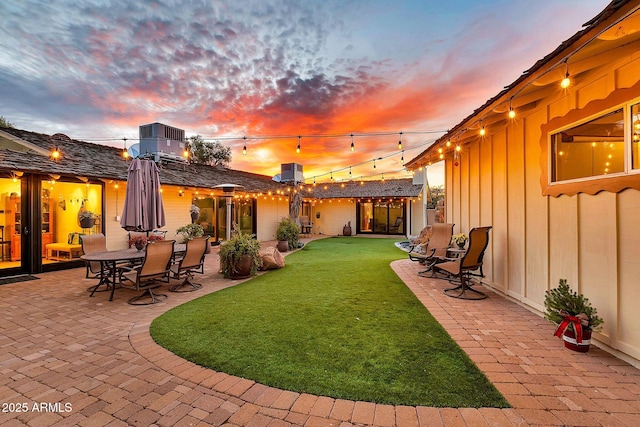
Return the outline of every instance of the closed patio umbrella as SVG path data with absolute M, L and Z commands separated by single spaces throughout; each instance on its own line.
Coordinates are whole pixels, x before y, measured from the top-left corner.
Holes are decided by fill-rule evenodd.
M 121 218 L 121 227 L 129 231 L 150 231 L 162 227 L 166 224 L 164 209 L 160 188 L 160 182 L 158 169 L 154 161 L 134 159 L 129 166 L 128 172 L 127 187 L 123 211 Z

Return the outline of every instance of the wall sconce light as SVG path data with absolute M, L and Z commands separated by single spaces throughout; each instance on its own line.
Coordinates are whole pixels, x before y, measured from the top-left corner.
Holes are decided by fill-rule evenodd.
M 21 171 L 11 171 L 11 174 L 13 182 L 17 182 L 19 178 L 20 178 L 23 176 L 23 172 Z
M 320 219 L 321 215 L 321 213 L 319 212 L 316 213 L 316 218 L 319 219 Z

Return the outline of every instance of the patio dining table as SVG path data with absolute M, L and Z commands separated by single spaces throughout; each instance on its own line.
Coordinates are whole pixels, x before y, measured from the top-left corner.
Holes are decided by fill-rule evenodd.
M 80 258 L 86 261 L 101 262 L 101 271 L 99 283 L 91 288 L 90 298 L 97 292 L 100 287 L 104 285 L 106 290 L 111 290 L 109 301 L 113 300 L 114 293 L 117 282 L 117 264 L 123 262 L 134 262 L 144 259 L 146 252 L 135 248 L 126 249 L 102 252 L 98 252 L 90 254 L 83 254 Z M 174 247 L 174 255 L 186 252 L 186 244 L 176 244 Z

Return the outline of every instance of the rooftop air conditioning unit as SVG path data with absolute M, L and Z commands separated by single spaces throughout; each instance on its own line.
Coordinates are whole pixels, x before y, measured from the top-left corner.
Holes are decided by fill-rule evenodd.
M 303 166 L 299 164 L 295 163 L 290 163 L 286 164 L 281 164 L 281 182 L 304 182 L 303 170 Z

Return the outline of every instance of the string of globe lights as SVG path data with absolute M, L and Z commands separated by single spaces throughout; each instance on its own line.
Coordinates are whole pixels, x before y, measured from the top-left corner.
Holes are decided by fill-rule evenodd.
M 316 174 L 310 178 L 305 178 L 305 182 L 310 181 L 315 185 L 324 178 L 328 177 L 330 182 L 335 182 L 356 180 L 371 179 L 379 176 L 384 181 L 386 172 L 388 176 L 408 171 L 404 168 L 405 152 L 416 150 L 423 147 L 432 145 L 435 141 L 434 139 L 415 145 L 410 148 L 403 148 L 400 140 L 398 144 L 398 150 L 372 159 L 363 161 L 359 163 L 353 164 L 337 169 L 333 169 L 328 172 L 320 174 Z M 401 156 L 401 160 L 402 168 L 395 170 L 378 171 L 378 167 L 377 162 L 396 156 Z M 373 174 L 354 176 L 351 169 L 366 165 L 372 163 Z M 333 176 L 348 171 L 348 177 L 337 180 Z
M 427 130 L 425 131 L 406 131 L 394 132 L 384 131 L 349 133 L 313 134 L 280 135 L 234 136 L 202 137 L 203 142 L 243 141 L 242 154 L 248 155 L 247 141 L 297 139 L 297 145 L 295 149 L 298 154 L 302 151 L 302 139 L 315 139 L 328 138 L 332 139 L 349 138 L 350 143 L 349 150 L 353 153 L 356 149 L 355 138 L 374 137 L 398 135 L 398 143 L 394 143 L 394 151 L 390 153 L 368 160 L 316 175 L 304 180 L 311 180 L 315 183 L 326 176 L 333 182 L 333 175 L 349 170 L 349 180 L 371 179 L 380 176 L 384 181 L 384 173 L 386 172 L 388 176 L 407 171 L 404 167 L 405 153 L 435 143 L 435 138 L 408 148 L 403 145 L 403 135 L 415 135 L 444 134 L 445 130 Z M 379 171 L 376 162 L 399 155 L 403 169 L 389 171 Z M 139 138 L 128 138 L 93 138 L 92 141 L 123 141 L 122 157 L 127 161 L 130 155 L 126 145 L 130 141 L 139 141 Z M 351 169 L 371 163 L 374 174 L 353 176 Z M 186 147 L 182 156 L 189 160 L 190 154 Z M 184 142 L 188 143 L 190 138 L 185 138 Z
M 520 94 L 538 80 L 559 69 L 565 69 L 558 83 L 559 88 L 565 91 L 569 90 L 573 83 L 569 60 L 587 47 L 604 33 L 618 25 L 625 19 L 634 14 L 640 6 L 631 10 L 592 36 L 581 45 L 569 53 L 560 57 L 557 61 L 535 78 L 518 89 L 509 97 L 495 104 L 494 111 L 508 104 L 506 111 L 507 118 L 514 121 L 518 115 L 514 106 L 514 101 L 518 99 Z M 453 151 L 454 162 L 457 162 L 462 151 L 460 137 L 467 132 L 474 129 L 478 129 L 478 134 L 482 139 L 487 133 L 486 123 L 487 113 L 459 130 L 455 127 L 444 134 L 448 137 L 443 145 L 438 148 L 437 160 L 443 160 L 446 153 Z M 505 95 L 511 88 L 515 88 L 521 81 L 526 80 L 538 64 L 536 63 L 511 84 L 498 94 L 487 101 L 483 106 L 479 107 L 476 111 L 485 109 Z M 562 48 L 568 41 L 564 41 L 555 51 L 561 52 Z M 431 166 L 432 160 L 430 156 L 426 164 Z M 440 145 L 441 140 L 436 140 L 433 145 Z M 581 32 L 573 36 L 578 40 Z M 465 123 L 467 119 L 462 119 L 460 125 Z M 455 144 L 451 141 L 455 139 Z M 424 164 L 420 163 L 420 168 Z

